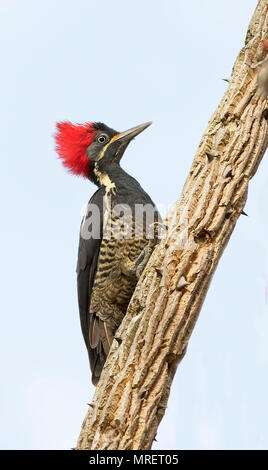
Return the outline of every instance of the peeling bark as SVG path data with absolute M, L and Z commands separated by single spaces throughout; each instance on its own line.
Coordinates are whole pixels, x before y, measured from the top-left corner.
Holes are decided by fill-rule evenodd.
M 218 262 L 245 204 L 249 180 L 255 173 L 268 145 L 268 137 L 266 116 L 267 100 L 258 85 L 258 77 L 266 56 L 262 41 L 267 38 L 267 1 L 260 0 L 249 26 L 244 46 L 237 57 L 226 92 L 210 121 L 201 141 L 180 198 L 167 216 L 168 232 L 156 247 L 139 281 L 125 317 L 116 335 L 119 340 L 114 340 L 91 406 L 83 423 L 77 446 L 78 449 L 150 449 L 159 424 L 165 412 L 171 384 L 178 364 L 186 352 L 187 345 Z

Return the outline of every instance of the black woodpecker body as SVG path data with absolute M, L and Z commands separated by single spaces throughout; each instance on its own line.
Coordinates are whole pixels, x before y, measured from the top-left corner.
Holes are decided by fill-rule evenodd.
M 80 125 L 64 122 L 57 124 L 56 149 L 65 166 L 75 173 L 86 177 L 99 187 L 90 200 L 81 224 L 77 269 L 77 282 L 81 327 L 88 352 L 93 384 L 97 384 L 116 331 L 124 316 L 137 282 L 136 270 L 138 257 L 140 259 L 144 249 L 153 233 L 152 229 L 161 218 L 153 202 L 137 181 L 120 167 L 120 160 L 127 146 L 132 139 L 150 125 L 150 122 L 120 133 L 101 123 L 92 123 Z

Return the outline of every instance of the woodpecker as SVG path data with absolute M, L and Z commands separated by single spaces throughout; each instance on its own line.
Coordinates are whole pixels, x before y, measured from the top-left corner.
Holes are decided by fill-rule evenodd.
M 57 153 L 63 164 L 70 172 L 88 179 L 99 187 L 91 198 L 81 223 L 77 267 L 77 288 L 81 327 L 89 358 L 93 385 L 97 384 L 115 334 L 125 314 L 138 279 L 138 275 L 148 259 L 148 250 L 151 227 L 160 222 L 160 217 L 155 205 L 151 199 L 136 180 L 121 168 L 120 161 L 130 141 L 149 126 L 151 122 L 140 125 L 121 133 L 100 122 L 94 123 L 74 124 L 68 121 L 56 123 L 57 130 L 55 136 Z M 155 239 L 155 231 L 151 238 Z

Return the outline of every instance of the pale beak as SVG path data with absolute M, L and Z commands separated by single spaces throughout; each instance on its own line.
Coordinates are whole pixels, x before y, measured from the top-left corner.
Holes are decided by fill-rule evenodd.
M 125 131 L 117 135 L 113 140 L 114 141 L 118 141 L 118 140 L 126 142 L 127 141 L 128 142 L 131 140 L 143 131 L 152 124 L 151 120 L 150 122 L 145 123 L 132 128 Z
M 150 121 L 127 130 L 117 135 L 112 139 L 112 143 L 117 142 L 119 145 L 116 154 L 116 161 L 119 162 L 126 148 L 132 139 L 142 132 L 143 131 L 153 123 Z

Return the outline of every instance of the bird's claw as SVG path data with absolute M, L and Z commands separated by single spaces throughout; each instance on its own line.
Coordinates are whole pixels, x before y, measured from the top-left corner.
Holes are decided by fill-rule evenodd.
M 148 243 L 144 248 L 135 262 L 133 268 L 130 269 L 130 274 L 136 276 L 138 280 L 139 279 L 143 271 L 146 266 L 153 251 L 158 241 L 155 237 L 154 239 L 150 239 Z

